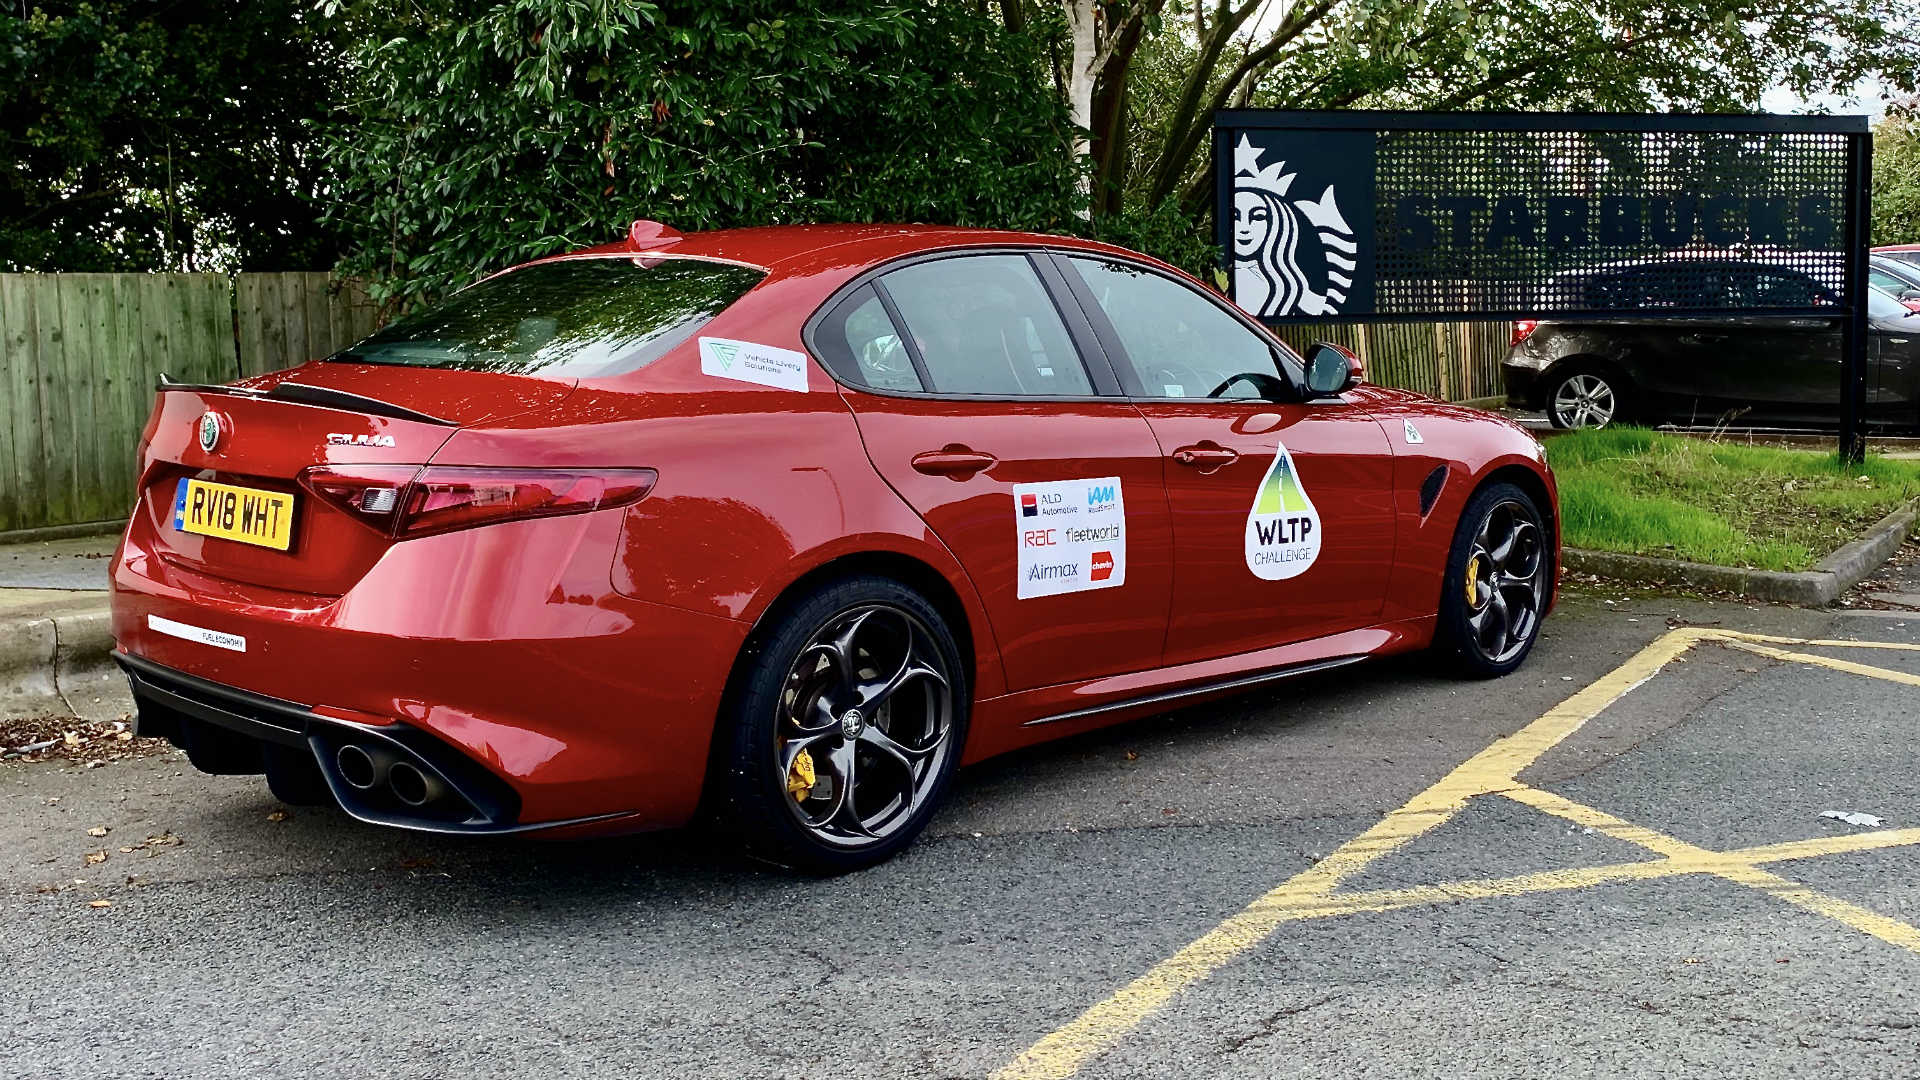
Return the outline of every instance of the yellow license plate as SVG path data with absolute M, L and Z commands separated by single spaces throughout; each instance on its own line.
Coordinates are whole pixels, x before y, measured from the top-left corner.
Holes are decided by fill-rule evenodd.
M 186 478 L 180 481 L 174 506 L 173 525 L 180 531 L 287 551 L 291 544 L 294 495 Z

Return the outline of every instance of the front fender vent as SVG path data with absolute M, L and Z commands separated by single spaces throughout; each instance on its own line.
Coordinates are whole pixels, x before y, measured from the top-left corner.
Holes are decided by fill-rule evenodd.
M 1419 494 L 1420 500 L 1420 514 L 1423 519 L 1428 516 L 1436 503 L 1449 473 L 1447 465 L 1440 465 L 1433 469 L 1422 483 Z

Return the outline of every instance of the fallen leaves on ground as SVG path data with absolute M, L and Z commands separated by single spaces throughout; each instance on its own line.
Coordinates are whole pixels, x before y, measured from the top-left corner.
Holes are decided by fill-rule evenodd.
M 83 762 L 89 767 L 161 752 L 170 748 L 164 739 L 136 737 L 131 729 L 131 714 L 123 714 L 118 720 L 90 722 L 70 716 L 51 715 L 0 720 L 0 762 L 35 762 L 53 760 Z

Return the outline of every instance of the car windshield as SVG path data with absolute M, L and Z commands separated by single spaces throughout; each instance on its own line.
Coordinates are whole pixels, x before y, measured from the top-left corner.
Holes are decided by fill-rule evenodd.
M 1916 314 L 1891 294 L 1878 288 L 1868 288 L 1869 314 L 1872 318 L 1884 319 L 1899 319 Z
M 471 370 L 552 377 L 589 377 L 621 374 L 642 368 L 681 343 L 764 278 L 762 271 L 708 261 L 654 257 L 570 259 L 532 265 L 477 283 L 440 304 L 400 319 L 329 360 Z

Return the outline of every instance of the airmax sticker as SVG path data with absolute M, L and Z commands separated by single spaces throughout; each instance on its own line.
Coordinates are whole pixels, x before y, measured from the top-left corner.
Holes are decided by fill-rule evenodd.
M 1256 576 L 1265 580 L 1282 580 L 1300 575 L 1311 567 L 1322 547 L 1321 518 L 1298 478 L 1294 462 L 1284 445 L 1278 445 L 1273 460 L 1255 495 L 1246 526 L 1245 549 L 1247 565 Z
M 746 341 L 702 337 L 698 340 L 702 372 L 706 375 L 802 392 L 808 389 L 808 357 L 804 353 Z
M 1126 519 L 1121 481 L 1116 476 L 1014 485 L 1017 598 L 1025 599 L 1122 586 L 1126 581 Z

